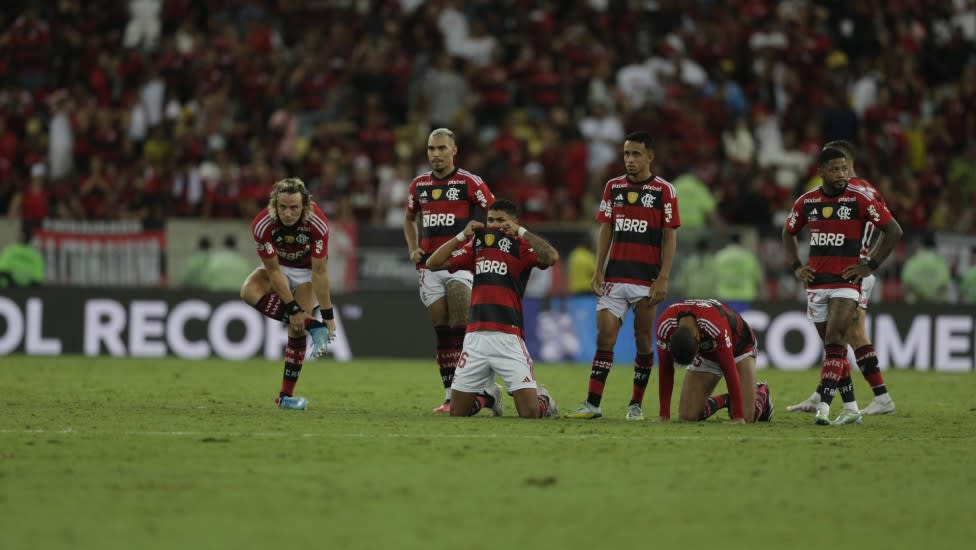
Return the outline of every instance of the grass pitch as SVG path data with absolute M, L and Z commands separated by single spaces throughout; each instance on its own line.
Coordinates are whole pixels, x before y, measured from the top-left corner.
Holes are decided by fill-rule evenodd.
M 817 373 L 760 372 L 770 383 L 777 413 L 769 425 L 729 426 L 721 418 L 698 424 L 627 423 L 623 419 L 631 385 L 631 369 L 618 366 L 610 377 L 601 421 L 521 421 L 511 417 L 452 419 L 429 413 L 442 396 L 433 362 L 393 361 L 307 362 L 298 390 L 311 401 L 305 412 L 277 410 L 273 405 L 282 365 L 268 361 L 249 362 L 2 357 L 0 369 L 0 548 L 452 548 L 621 548 L 638 545 L 671 548 L 877 548 L 964 547 L 975 521 L 976 376 L 898 371 L 885 373 L 899 410 L 892 416 L 867 418 L 861 426 L 816 427 L 810 415 L 785 413 L 785 406 L 809 395 Z M 566 412 L 585 395 L 588 365 L 538 365 L 537 372 Z M 652 415 L 657 406 L 655 371 L 644 410 Z M 857 379 L 860 403 L 866 405 L 870 391 Z

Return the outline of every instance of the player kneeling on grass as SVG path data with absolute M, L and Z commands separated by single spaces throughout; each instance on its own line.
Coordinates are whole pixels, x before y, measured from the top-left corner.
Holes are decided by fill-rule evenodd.
M 426 265 L 429 270 L 471 270 L 474 274 L 469 323 L 452 385 L 451 416 L 471 416 L 488 407 L 497 416 L 502 414 L 501 389 L 494 381 L 496 375 L 501 377 L 513 398 L 519 416 L 525 418 L 558 417 L 556 403 L 546 388 L 537 385 L 532 362 L 523 340 L 522 296 L 532 268 L 546 269 L 558 260 L 558 252 L 547 242 L 519 225 L 517 206 L 509 200 L 501 199 L 494 201 L 487 214 L 487 225 L 473 220 L 454 238 L 440 246 L 427 260 Z
M 721 409 L 730 408 L 733 423 L 769 422 L 774 409 L 766 382 L 756 383 L 755 364 L 757 345 L 753 331 L 741 316 L 726 305 L 716 300 L 687 300 L 671 305 L 660 314 L 656 331 L 660 367 L 659 390 L 661 420 L 669 420 L 674 377 L 674 363 L 688 365 L 682 386 L 679 407 L 679 418 L 683 421 L 698 421 L 707 419 Z M 723 375 L 729 392 L 721 395 L 710 395 Z

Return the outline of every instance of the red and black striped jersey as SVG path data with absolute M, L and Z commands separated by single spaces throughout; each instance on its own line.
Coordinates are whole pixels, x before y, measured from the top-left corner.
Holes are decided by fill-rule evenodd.
M 860 256 L 863 257 L 868 257 L 870 251 L 877 240 L 878 234 L 877 229 L 873 222 L 869 222 L 865 225 L 864 234 L 862 238 Z M 886 202 L 883 196 L 875 186 L 866 179 L 855 177 L 849 179 L 848 184 L 864 189 L 886 208 L 887 208 Z
M 842 278 L 843 269 L 858 262 L 867 225 L 872 223 L 873 227 L 882 227 L 891 220 L 891 213 L 874 195 L 859 186 L 848 185 L 840 194 L 828 195 L 823 192 L 823 187 L 819 187 L 804 194 L 797 199 L 785 223 L 785 231 L 794 236 L 805 226 L 809 225 L 810 243 L 808 264 L 814 271 L 814 280 L 806 286 L 811 289 L 824 288 L 860 288 L 860 284 Z
M 325 258 L 328 254 L 328 242 L 329 238 L 328 219 L 322 210 L 313 203 L 311 213 L 307 218 L 289 227 L 284 225 L 277 219 L 270 216 L 267 207 L 260 211 L 253 220 L 251 226 L 258 253 L 261 258 L 270 258 L 276 255 L 281 265 L 289 267 L 311 269 L 311 258 Z
M 426 255 L 430 254 L 465 228 L 467 224 L 474 216 L 476 208 L 480 208 L 483 214 L 494 201 L 494 196 L 482 178 L 465 170 L 457 168 L 444 178 L 438 178 L 430 171 L 416 177 L 409 185 L 406 210 L 410 214 L 420 214 L 420 247 Z M 423 261 L 416 266 L 423 267 Z
M 468 270 L 474 272 L 474 278 L 471 298 L 470 317 L 466 332 L 485 331 L 497 331 L 515 334 L 523 338 L 524 328 L 522 309 L 522 298 L 532 267 L 545 269 L 549 266 L 539 265 L 537 254 L 525 239 L 509 235 L 497 230 L 478 230 L 466 245 L 454 251 L 449 260 L 449 271 Z
M 692 363 L 700 362 L 703 358 L 719 364 L 725 376 L 730 395 L 741 395 L 735 358 L 747 352 L 756 346 L 754 333 L 741 316 L 726 305 L 716 300 L 686 300 L 672 304 L 661 313 L 657 322 L 656 334 L 660 372 L 659 385 L 661 417 L 669 417 L 674 374 L 674 366 L 670 350 L 671 338 L 678 326 L 678 322 L 681 317 L 690 316 L 694 317 L 699 329 L 699 353 Z M 736 405 L 742 406 L 741 400 L 732 399 L 733 417 L 742 417 L 742 408 L 736 413 Z
M 659 177 L 653 176 L 647 180 L 633 183 L 624 175 L 610 180 L 606 183 L 596 220 L 601 223 L 612 224 L 612 239 L 608 261 L 604 274 L 605 281 L 643 285 L 650 285 L 659 274 L 662 258 L 663 229 L 680 227 L 680 219 L 676 191 L 670 183 Z

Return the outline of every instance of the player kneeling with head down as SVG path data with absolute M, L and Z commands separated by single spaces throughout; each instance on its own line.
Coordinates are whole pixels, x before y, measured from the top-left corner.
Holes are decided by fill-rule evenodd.
M 660 372 L 659 387 L 661 421 L 670 419 L 670 408 L 674 377 L 674 363 L 688 365 L 682 386 L 679 407 L 679 418 L 683 421 L 698 421 L 707 419 L 721 409 L 730 408 L 732 423 L 750 423 L 756 421 L 769 421 L 773 413 L 773 405 L 766 382 L 756 383 L 755 364 L 757 345 L 754 333 L 742 317 L 726 305 L 716 300 L 688 300 L 671 305 L 663 311 L 658 321 L 657 333 Z M 711 395 L 718 382 L 724 376 L 729 394 Z
M 428 258 L 426 265 L 429 270 L 471 270 L 474 274 L 469 323 L 452 385 L 451 416 L 471 416 L 488 407 L 496 415 L 502 414 L 501 389 L 494 381 L 496 375 L 500 376 L 514 399 L 518 415 L 523 418 L 558 417 L 556 404 L 546 388 L 537 385 L 532 362 L 523 340 L 522 296 L 532 268 L 546 269 L 558 260 L 558 252 L 547 242 L 519 225 L 516 204 L 500 198 L 492 204 L 487 213 L 487 227 L 479 221 L 470 221 L 462 232 L 439 248 Z

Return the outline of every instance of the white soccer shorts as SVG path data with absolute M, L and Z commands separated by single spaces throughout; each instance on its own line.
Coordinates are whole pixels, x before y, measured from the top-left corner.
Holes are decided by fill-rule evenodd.
M 468 393 L 478 393 L 493 384 L 496 375 L 501 376 L 508 392 L 537 387 L 532 360 L 521 337 L 514 334 L 496 331 L 476 331 L 465 334 L 462 354 L 459 360 L 452 385 L 453 390 Z
M 620 319 L 624 319 L 628 310 L 632 308 L 638 302 L 642 299 L 648 297 L 650 288 L 649 286 L 640 285 L 625 283 L 604 283 L 603 292 L 598 298 L 596 310 L 607 310 Z
M 470 289 L 473 284 L 473 275 L 470 271 L 460 270 L 452 273 L 447 270 L 432 271 L 425 268 L 420 268 L 418 272 L 420 298 L 425 307 L 429 306 L 446 295 L 446 290 L 447 284 L 451 281 L 458 281 L 464 284 Z
M 284 266 L 279 266 L 288 281 L 291 292 L 294 293 L 298 286 L 302 284 L 311 282 L 312 272 L 310 268 L 299 268 Z
M 861 293 L 858 289 L 848 288 L 830 288 L 828 289 L 819 289 L 807 290 L 808 307 L 807 308 L 807 315 L 810 320 L 815 323 L 827 322 L 829 300 L 833 298 L 845 298 L 853 300 L 856 302 L 860 301 Z
M 699 372 L 711 374 L 721 377 L 725 375 L 718 362 L 703 358 L 699 354 L 692 364 L 687 367 L 686 371 L 691 372 Z M 749 357 L 757 357 L 758 353 L 755 347 L 751 347 L 747 351 L 735 357 L 735 361 L 736 365 L 743 360 Z

